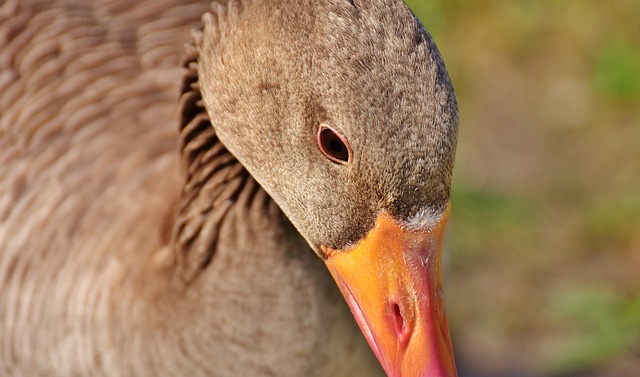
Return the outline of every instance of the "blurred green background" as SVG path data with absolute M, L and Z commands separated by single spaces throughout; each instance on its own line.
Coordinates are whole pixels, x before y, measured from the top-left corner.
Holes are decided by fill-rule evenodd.
M 558 0 L 407 0 L 437 42 L 457 91 L 461 119 L 453 198 L 453 214 L 450 222 L 445 289 L 460 377 L 492 376 L 640 376 L 640 0 L 614 1 Z

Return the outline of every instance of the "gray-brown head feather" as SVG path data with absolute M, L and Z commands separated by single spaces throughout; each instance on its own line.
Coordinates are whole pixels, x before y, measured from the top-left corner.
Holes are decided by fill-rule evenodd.
M 368 232 L 379 212 L 385 210 L 404 222 L 426 208 L 436 211 L 443 209 L 449 199 L 451 176 L 457 131 L 457 107 L 453 89 L 436 46 L 421 24 L 401 0 L 348 1 L 344 0 L 307 1 L 229 1 L 223 5 L 218 4 L 205 19 L 204 38 L 200 38 L 200 74 L 204 101 L 220 139 L 270 194 L 316 250 L 322 245 L 340 249 L 356 242 Z M 325 158 L 316 145 L 316 134 L 321 124 L 329 125 L 343 134 L 353 149 L 352 163 L 338 166 Z

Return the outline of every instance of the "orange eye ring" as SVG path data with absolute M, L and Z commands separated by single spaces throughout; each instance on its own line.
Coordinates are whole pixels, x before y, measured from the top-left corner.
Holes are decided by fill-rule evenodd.
M 352 158 L 352 151 L 350 145 L 340 133 L 330 127 L 322 125 L 319 129 L 317 136 L 318 147 L 323 154 L 331 161 L 338 164 L 347 164 L 351 162 Z

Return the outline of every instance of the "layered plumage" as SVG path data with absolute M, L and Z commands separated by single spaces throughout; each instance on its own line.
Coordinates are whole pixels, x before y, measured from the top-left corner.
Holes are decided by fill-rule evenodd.
M 5 0 L 0 6 L 0 376 L 179 376 L 381 376 L 381 372 L 322 263 L 314 254 L 321 246 L 340 247 L 356 243 L 373 226 L 375 212 L 382 207 L 403 218 L 413 218 L 430 208 L 441 212 L 448 201 L 457 121 L 454 96 L 436 47 L 401 2 L 361 4 L 347 1 L 303 2 L 288 8 L 283 1 L 235 1 L 143 0 L 132 2 L 101 0 Z M 283 178 L 315 180 L 327 174 L 334 179 L 325 187 L 340 187 L 341 173 L 300 160 L 300 154 L 257 125 L 268 123 L 284 127 L 290 119 L 301 119 L 314 133 L 318 123 L 330 120 L 356 125 L 359 120 L 379 119 L 380 124 L 424 124 L 425 138 L 410 130 L 384 133 L 391 144 L 369 143 L 385 155 L 402 146 L 394 144 L 414 134 L 409 152 L 396 160 L 398 165 L 366 164 L 372 155 L 361 154 L 356 165 L 366 178 L 348 183 L 344 199 L 324 201 L 340 211 L 322 211 L 324 190 L 313 201 L 306 186 L 297 197 Z M 246 52 L 227 56 L 218 48 L 278 39 L 276 30 L 289 37 L 309 28 L 326 40 L 311 49 L 332 46 L 331 25 L 317 26 L 314 21 L 348 25 L 355 21 L 363 31 L 375 30 L 399 48 L 378 57 L 376 45 L 351 63 L 375 73 L 369 88 L 353 84 L 352 95 L 361 96 L 377 88 L 388 97 L 339 108 L 321 99 L 333 93 L 339 100 L 349 93 L 349 86 L 338 91 L 341 77 L 328 52 L 308 64 L 327 73 L 308 76 L 294 49 L 275 53 L 252 69 L 265 79 L 250 89 L 232 72 L 219 77 L 215 59 L 254 59 Z M 280 99 L 298 97 L 279 90 L 293 87 L 280 73 L 298 69 L 314 81 L 299 91 L 317 90 L 309 103 L 287 104 Z M 281 173 L 289 166 L 268 153 L 287 154 L 307 170 L 302 175 Z M 236 113 L 229 107 L 247 98 L 243 91 L 255 91 L 263 102 L 240 102 Z M 397 69 L 398 81 L 376 70 L 388 63 Z M 249 170 L 230 153 L 225 144 L 251 164 Z M 407 69 L 400 54 L 416 53 Z M 261 156 L 255 142 L 273 149 Z M 350 5 L 363 14 L 340 14 Z M 334 47 L 342 53 L 346 45 L 339 38 Z M 293 131 L 286 127 L 282 137 L 291 137 Z M 377 179 L 378 189 L 372 190 L 370 180 Z M 350 206 L 342 202 L 360 195 Z M 406 192 L 397 185 L 409 182 Z M 401 21 L 386 19 L 396 13 Z

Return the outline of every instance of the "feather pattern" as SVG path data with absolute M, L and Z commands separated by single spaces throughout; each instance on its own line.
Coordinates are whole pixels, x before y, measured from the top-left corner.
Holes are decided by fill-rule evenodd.
M 183 69 L 180 64 L 191 29 L 200 25 L 200 16 L 211 9 L 210 1 L 185 0 L 95 1 L 70 0 L 5 0 L 0 3 L 0 376 L 235 376 L 344 376 L 378 374 L 378 369 L 324 268 L 276 205 L 220 143 L 201 104 L 193 49 L 188 49 Z M 213 7 L 238 7 L 239 1 L 214 2 Z

